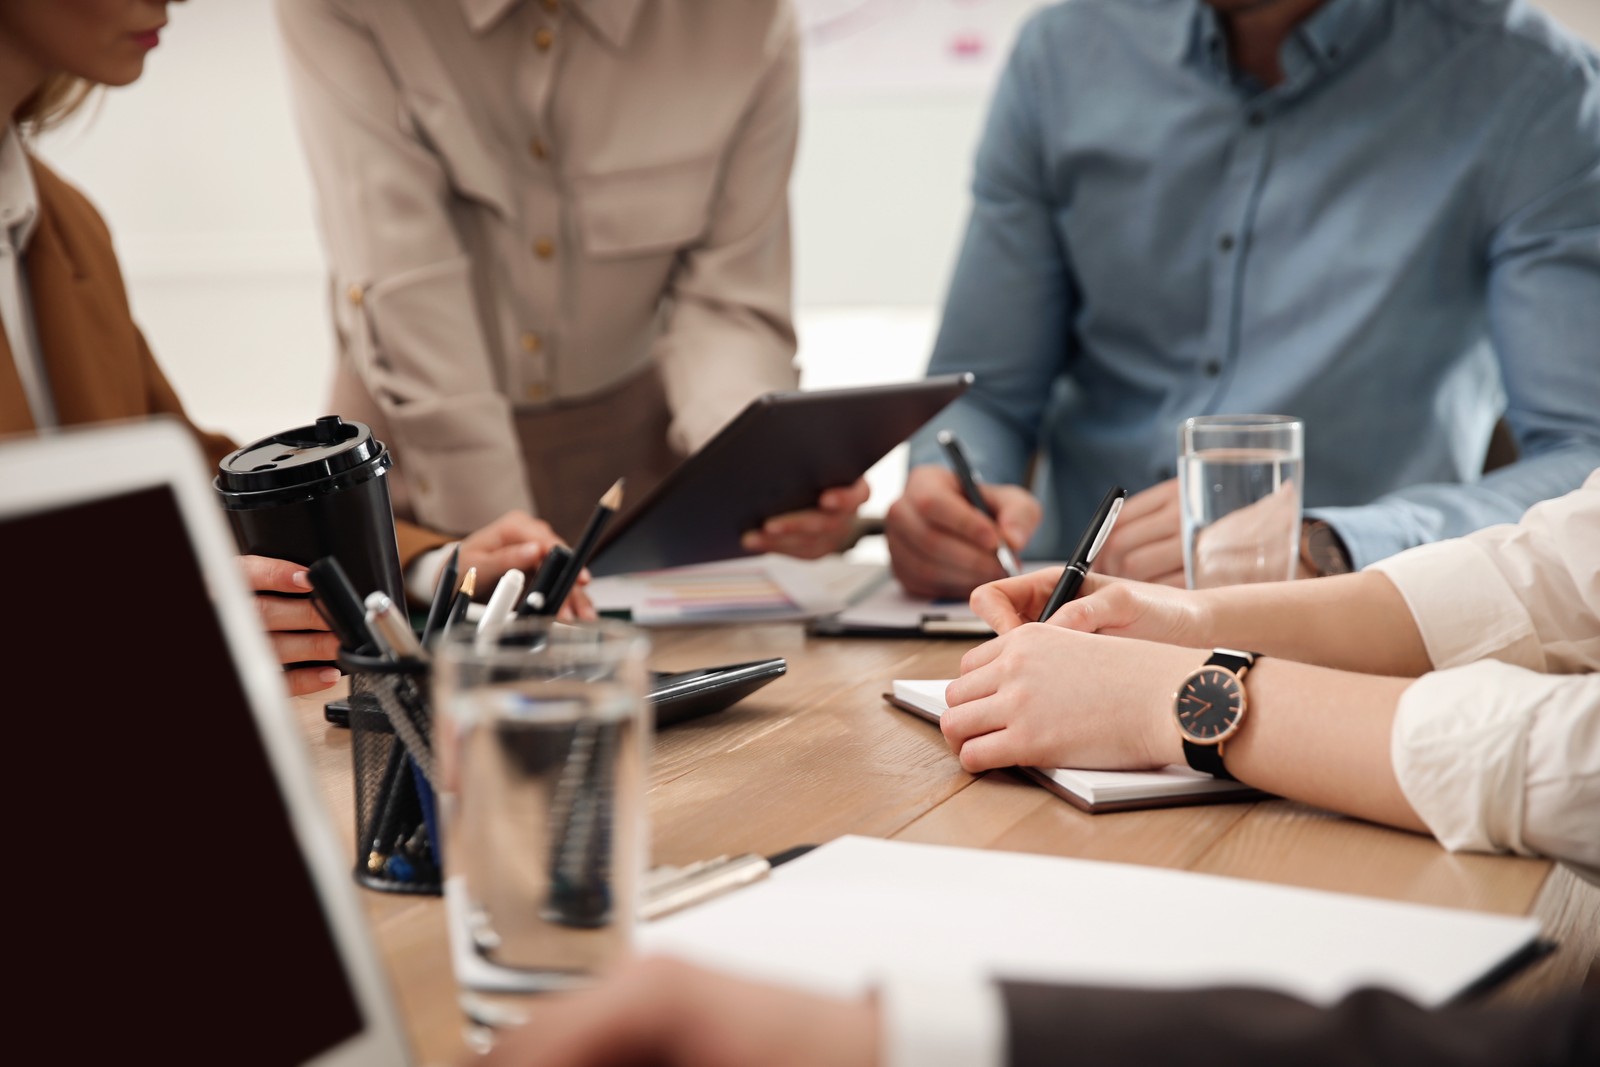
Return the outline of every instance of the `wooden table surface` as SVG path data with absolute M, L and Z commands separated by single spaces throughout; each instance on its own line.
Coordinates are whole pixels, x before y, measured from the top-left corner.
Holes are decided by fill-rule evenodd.
M 663 730 L 656 738 L 649 801 L 653 863 L 682 864 L 721 854 L 776 852 L 800 843 L 823 843 L 844 833 L 1159 866 L 1427 904 L 1538 917 L 1560 948 L 1496 990 L 1499 998 L 1523 999 L 1580 983 L 1600 957 L 1600 890 L 1555 864 L 1528 858 L 1448 853 L 1426 837 L 1367 824 L 1280 800 L 1088 816 L 1010 771 L 973 776 L 963 772 L 934 725 L 887 706 L 881 695 L 893 679 L 953 677 L 970 642 L 807 637 L 797 624 L 654 631 L 652 667 L 674 670 L 777 656 L 788 658 L 788 673 L 725 712 Z M 361 891 L 419 1063 L 448 1063 L 462 1056 L 462 1018 L 456 1006 L 440 900 Z M 328 804 L 353 858 L 354 840 L 349 734 L 322 721 L 324 695 L 295 701 Z

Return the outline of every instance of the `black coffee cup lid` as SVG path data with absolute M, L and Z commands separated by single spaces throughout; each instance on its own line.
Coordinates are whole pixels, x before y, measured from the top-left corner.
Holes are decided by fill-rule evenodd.
M 320 418 L 312 425 L 295 428 L 257 441 L 231 453 L 220 462 L 215 487 L 224 494 L 276 493 L 303 490 L 316 492 L 364 481 L 382 474 L 390 467 L 389 455 L 367 425 L 332 415 Z

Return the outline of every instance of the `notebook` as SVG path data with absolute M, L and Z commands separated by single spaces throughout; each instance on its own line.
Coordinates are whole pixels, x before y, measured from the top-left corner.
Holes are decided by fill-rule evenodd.
M 642 925 L 640 947 L 746 976 L 838 996 L 858 996 L 884 975 L 911 975 L 926 983 L 986 978 L 1172 988 L 1238 984 L 1274 989 L 1326 1006 L 1364 985 L 1387 988 L 1428 1008 L 1450 1003 L 1483 989 L 1541 952 L 1539 923 L 1532 918 L 1474 912 L 1142 866 L 845 836 L 774 869 L 768 878 L 674 915 Z M 1199 912 L 1227 916 L 1225 921 L 1195 922 Z
M 1171 766 L 1156 771 L 1132 772 L 1026 767 L 1017 770 L 1086 812 L 1097 813 L 1159 807 L 1259 799 L 1267 794 L 1238 782 L 1215 778 L 1187 767 Z M 944 695 L 949 679 L 939 680 L 894 680 L 892 692 L 884 695 L 891 704 L 936 723 L 947 709 Z
M 0 551 L 9 564 L 8 591 L 16 617 L 7 641 L 7 746 L 13 768 L 42 767 L 48 789 L 19 788 L 40 773 L 12 778 L 8 846 L 20 866 L 11 884 L 15 922 L 7 959 L 35 992 L 27 1009 L 29 1027 L 57 1035 L 75 1060 L 149 1059 L 350 1067 L 409 1062 L 408 1052 L 345 859 L 330 824 L 284 689 L 197 446 L 180 424 L 159 420 L 0 442 Z

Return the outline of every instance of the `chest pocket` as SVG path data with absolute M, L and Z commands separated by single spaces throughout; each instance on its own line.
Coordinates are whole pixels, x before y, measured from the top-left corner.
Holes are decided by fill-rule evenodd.
M 405 92 L 403 96 L 404 118 L 410 121 L 418 136 L 442 163 L 452 189 L 459 195 L 494 210 L 504 219 L 513 216 L 512 168 L 501 153 L 485 141 L 463 110 L 453 105 L 416 92 Z
M 700 160 L 573 179 L 578 226 L 585 250 L 593 259 L 620 258 L 672 251 L 699 242 L 706 234 L 718 171 L 716 156 Z

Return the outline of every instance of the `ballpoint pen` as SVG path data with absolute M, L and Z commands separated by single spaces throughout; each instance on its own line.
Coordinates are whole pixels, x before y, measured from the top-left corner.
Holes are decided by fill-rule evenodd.
M 558 544 L 551 546 L 531 582 L 517 610 L 518 618 L 543 614 L 543 607 L 549 600 L 573 556 L 572 550 L 563 545 Z
M 1045 621 L 1076 595 L 1094 560 L 1113 528 L 1127 496 L 1126 490 L 1114 486 L 1105 495 L 1096 510 L 1095 514 L 1073 552 L 1038 620 Z
M 1021 569 L 1013 551 L 1006 542 L 1003 534 L 998 528 L 998 517 L 983 496 L 979 488 L 977 475 L 971 466 L 959 441 L 950 430 L 939 430 L 937 440 L 944 451 L 968 501 L 977 509 L 997 523 L 997 542 L 996 556 L 1002 567 L 1009 576 L 1015 577 L 1021 573 Z

